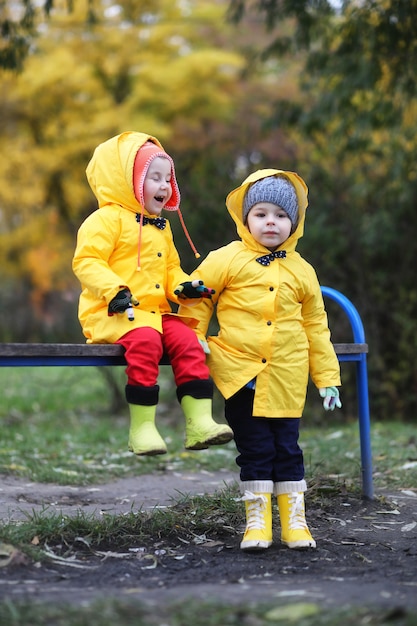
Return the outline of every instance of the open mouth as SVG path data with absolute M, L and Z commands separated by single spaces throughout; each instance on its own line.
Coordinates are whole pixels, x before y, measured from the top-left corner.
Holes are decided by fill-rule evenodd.
M 154 198 L 157 202 L 161 203 L 164 202 L 165 198 L 164 196 L 155 196 Z

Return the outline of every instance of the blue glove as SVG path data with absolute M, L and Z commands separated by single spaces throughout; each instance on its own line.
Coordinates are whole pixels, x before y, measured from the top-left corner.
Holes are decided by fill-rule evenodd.
M 204 286 L 204 281 L 199 280 L 192 281 L 181 283 L 177 289 L 175 289 L 174 294 L 178 296 L 179 299 L 196 298 L 207 298 L 211 299 L 213 294 L 215 293 L 215 290 Z
M 335 407 L 339 408 L 343 407 L 339 397 L 339 392 L 337 387 L 327 387 L 325 388 L 320 388 L 319 391 L 320 396 L 324 399 L 323 402 L 323 406 L 326 411 L 333 411 Z

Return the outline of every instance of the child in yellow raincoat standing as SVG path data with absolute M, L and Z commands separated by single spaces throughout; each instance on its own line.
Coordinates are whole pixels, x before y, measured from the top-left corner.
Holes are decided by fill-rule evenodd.
M 87 168 L 87 178 L 98 202 L 98 209 L 88 216 L 79 229 L 72 268 L 83 286 L 79 304 L 79 320 L 88 343 L 120 343 L 125 349 L 127 384 L 125 390 L 130 412 L 129 449 L 137 455 L 154 455 L 166 453 L 166 444 L 154 424 L 159 395 L 158 377 L 160 360 L 164 352 L 169 356 L 177 388 L 177 396 L 186 417 L 186 433 L 185 448 L 190 449 L 204 449 L 211 445 L 226 443 L 232 439 L 233 433 L 226 424 L 217 424 L 212 418 L 212 403 L 213 385 L 202 348 L 192 327 L 197 321 L 173 313 L 170 302 L 211 296 L 211 290 L 194 281 L 182 270 L 168 219 L 160 216 L 162 209 L 177 211 L 191 245 L 196 253 L 186 230 L 179 207 L 180 197 L 173 161 L 156 138 L 144 133 L 129 131 L 111 138 L 97 147 Z
M 316 544 L 305 521 L 304 496 L 307 487 L 304 475 L 303 453 L 298 443 L 300 419 L 304 408 L 309 375 L 318 388 L 326 410 L 341 406 L 337 387 L 341 384 L 339 364 L 332 345 L 320 287 L 314 268 L 296 252 L 296 245 L 303 232 L 308 192 L 306 184 L 296 173 L 267 168 L 253 173 L 227 196 L 226 205 L 241 238 L 209 254 L 191 276 L 213 286 L 215 293 L 212 300 L 203 300 L 190 309 L 185 302 L 179 313 L 199 318 L 197 332 L 201 341 L 205 340 L 215 305 L 219 327 L 218 334 L 207 338 L 208 363 L 214 382 L 225 399 L 225 416 L 233 431 L 239 455 L 236 460 L 240 468 L 241 489 L 245 503 L 247 524 L 241 547 L 245 550 L 267 549 L 272 543 L 272 494 L 276 495 L 280 518 L 282 542 L 291 548 L 314 548 Z

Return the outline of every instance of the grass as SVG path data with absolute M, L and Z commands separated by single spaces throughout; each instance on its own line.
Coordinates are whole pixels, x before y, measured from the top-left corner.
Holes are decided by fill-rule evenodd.
M 2 435 L 0 446 L 0 473 L 23 477 L 35 481 L 82 485 L 101 483 L 121 477 L 168 470 L 211 470 L 226 469 L 237 472 L 234 443 L 201 451 L 186 451 L 183 446 L 184 432 L 183 417 L 176 399 L 170 368 L 161 368 L 161 397 L 157 417 L 158 426 L 168 445 L 169 454 L 155 457 L 136 457 L 127 451 L 128 413 L 125 405 L 120 413 L 111 413 L 111 395 L 108 385 L 99 368 L 46 368 L 0 368 L 0 387 L 2 391 L 2 401 L 0 409 L 0 424 Z M 326 414 L 326 424 L 310 428 L 308 417 L 303 420 L 300 441 L 304 451 L 308 482 L 319 479 L 359 485 L 361 479 L 359 434 L 357 422 L 343 423 L 339 414 Z M 377 423 L 372 425 L 372 438 L 375 488 L 417 487 L 417 442 L 414 425 L 397 423 Z M 123 368 L 112 368 L 121 390 L 124 383 Z M 216 396 L 215 405 L 215 419 L 222 420 L 222 403 Z
M 26 477 L 34 481 L 81 485 L 94 484 L 130 475 L 137 475 L 167 469 L 217 469 L 234 466 L 234 444 L 208 451 L 194 452 L 186 451 L 183 446 L 184 432 L 183 420 L 168 371 L 164 371 L 161 377 L 161 401 L 159 405 L 157 418 L 158 426 L 169 447 L 169 453 L 161 457 L 136 457 L 127 451 L 128 413 L 126 404 L 121 414 L 110 413 L 111 394 L 99 368 L 20 368 L 0 369 L 0 385 L 4 392 L 0 413 L 0 424 L 2 428 L 2 439 L 0 445 L 0 473 Z M 121 381 L 119 385 L 123 389 L 123 368 L 114 368 L 114 376 Z
M 0 605 L 0 623 L 10 626 L 42 626 L 46 624 L 56 626 L 107 626 L 112 623 L 121 626 L 270 626 L 276 625 L 317 626 L 375 626 L 389 625 L 402 626 L 415 626 L 415 616 L 408 612 L 380 610 L 359 609 L 321 610 L 316 604 L 303 604 L 261 605 L 254 607 L 250 605 L 231 606 L 212 602 L 190 601 L 185 604 L 170 605 L 169 611 L 161 609 L 156 616 L 143 610 L 137 603 L 111 601 L 95 603 L 81 611 L 70 606 L 58 606 L 41 607 L 33 603 L 21 605 L 18 615 L 11 602 Z
M 64 542 L 66 546 L 72 545 L 81 537 L 86 544 L 103 547 L 113 546 L 123 550 L 131 545 L 133 541 L 151 544 L 155 537 L 162 539 L 178 538 L 180 536 L 191 538 L 196 535 L 206 533 L 212 534 L 225 533 L 235 534 L 235 529 L 243 524 L 243 514 L 237 486 L 233 485 L 220 490 L 214 494 L 202 496 L 179 495 L 171 507 L 161 509 L 157 508 L 151 511 L 132 512 L 122 515 L 106 515 L 100 516 L 85 514 L 81 509 L 77 516 L 64 516 L 59 513 L 47 511 L 33 512 L 28 516 L 26 521 L 19 523 L 6 523 L 0 526 L 0 540 L 6 544 L 18 547 L 35 559 L 41 559 L 43 547 L 47 544 L 54 545 Z M 31 542 L 36 535 L 36 547 L 31 546 Z
M 136 603 L 110 601 L 95 603 L 81 611 L 70 606 L 56 606 L 42 607 L 32 603 L 22 605 L 18 614 L 10 601 L 0 606 L 0 623 L 10 626 L 42 626 L 46 624 L 56 626 L 107 626 L 112 623 L 121 626 L 270 626 L 276 625 L 317 626 L 375 626 L 389 625 L 402 626 L 415 626 L 415 616 L 408 612 L 380 610 L 359 609 L 321 610 L 316 604 L 304 604 L 260 605 L 255 607 L 251 605 L 233 606 L 211 602 L 190 601 L 185 604 L 170 605 L 169 610 L 161 608 L 156 617 L 151 613 L 146 613 L 141 606 Z
M 302 432 L 302 444 L 305 459 L 307 479 L 326 478 L 331 481 L 344 482 L 349 485 L 360 484 L 361 478 L 360 455 L 360 446 L 357 422 L 338 426 L 323 426 L 312 429 L 306 427 Z M 374 485 L 376 490 L 401 488 L 412 489 L 417 487 L 417 442 L 414 424 L 394 423 L 376 423 L 372 425 L 371 432 L 373 459 L 373 473 Z
M 165 367 L 161 375 L 161 400 L 158 410 L 158 426 L 168 445 L 169 454 L 148 459 L 136 457 L 126 450 L 128 423 L 126 407 L 119 413 L 110 411 L 111 395 L 106 381 L 97 368 L 0 368 L 2 399 L 0 410 L 1 441 L 0 446 L 0 473 L 35 481 L 82 485 L 95 484 L 123 477 L 168 470 L 210 470 L 227 469 L 239 473 L 235 461 L 236 450 L 233 443 L 203 451 L 189 452 L 183 448 L 184 427 L 170 373 Z M 294 605 L 236 607 L 195 603 L 173 606 L 165 617 L 147 612 L 139 605 L 103 600 L 97 605 L 82 607 L 31 605 L 6 600 L 0 603 L 0 622 L 12 626 L 50 624 L 70 626 L 104 626 L 110 623 L 175 626 L 190 624 L 197 626 L 223 626 L 238 624 L 256 626 L 284 623 L 302 626 L 330 625 L 392 624 L 411 626 L 416 619 L 405 611 L 394 614 L 375 609 L 325 610 L 305 606 L 305 614 L 291 615 Z M 190 529 L 196 533 L 228 527 L 231 532 L 243 522 L 241 504 L 236 502 L 237 488 L 232 486 L 208 498 L 188 497 L 169 508 L 141 515 L 90 517 L 82 513 L 73 518 L 64 518 L 48 510 L 34 514 L 21 524 L 3 524 L 0 528 L 0 541 L 23 548 L 34 559 L 42 558 L 42 545 L 69 545 L 79 536 L 96 545 L 105 541 L 121 549 L 134 534 L 136 539 L 175 534 L 186 536 Z M 308 419 L 304 419 L 300 442 L 304 451 L 307 478 L 313 493 L 342 488 L 359 493 L 361 480 L 359 435 L 357 422 L 344 423 L 340 414 L 326 415 L 326 425 L 310 427 Z M 417 446 L 414 426 L 400 423 L 374 423 L 372 427 L 372 439 L 375 489 L 417 489 Z M 124 377 L 122 368 L 115 368 L 114 375 L 122 390 Z M 222 403 L 217 397 L 214 404 L 216 418 L 221 421 Z M 36 535 L 40 548 L 30 544 Z

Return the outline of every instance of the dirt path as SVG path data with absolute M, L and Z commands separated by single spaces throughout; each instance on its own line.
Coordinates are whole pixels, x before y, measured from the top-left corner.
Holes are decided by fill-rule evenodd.
M 168 506 L 179 500 L 182 495 L 211 493 L 236 479 L 236 474 L 231 472 L 219 472 L 215 473 L 205 472 L 168 472 L 121 479 L 113 483 L 87 487 L 65 486 L 35 483 L 10 477 L 0 477 L 0 519 L 13 521 L 25 519 L 27 514 L 47 508 L 52 512 L 73 515 L 79 510 L 87 514 L 122 514 L 132 511 L 153 509 L 157 506 Z
M 239 535 L 228 532 L 216 537 L 202 536 L 186 541 L 164 542 L 156 540 L 153 545 L 134 545 L 122 554 L 109 550 L 85 555 L 85 546 L 81 545 L 79 556 L 71 563 L 49 562 L 38 567 L 31 563 L 0 568 L 0 597 L 41 601 L 84 603 L 103 596 L 129 600 L 138 600 L 154 608 L 188 598 L 230 603 L 276 602 L 293 601 L 313 602 L 327 608 L 353 605 L 386 607 L 397 610 L 417 611 L 417 493 L 414 489 L 378 494 L 378 500 L 368 502 L 349 496 L 336 496 L 326 508 L 308 507 L 308 523 L 317 542 L 317 550 L 303 552 L 290 550 L 279 543 L 279 528 L 273 546 L 264 553 L 243 553 L 239 548 Z M 116 514 L 174 504 L 182 495 L 211 493 L 236 480 L 236 474 L 226 472 L 168 473 L 125 479 L 110 484 L 93 487 L 64 487 L 31 483 L 6 477 L 0 480 L 0 515 L 3 520 L 19 520 L 34 511 L 47 510 L 72 515 L 81 510 L 90 514 Z

